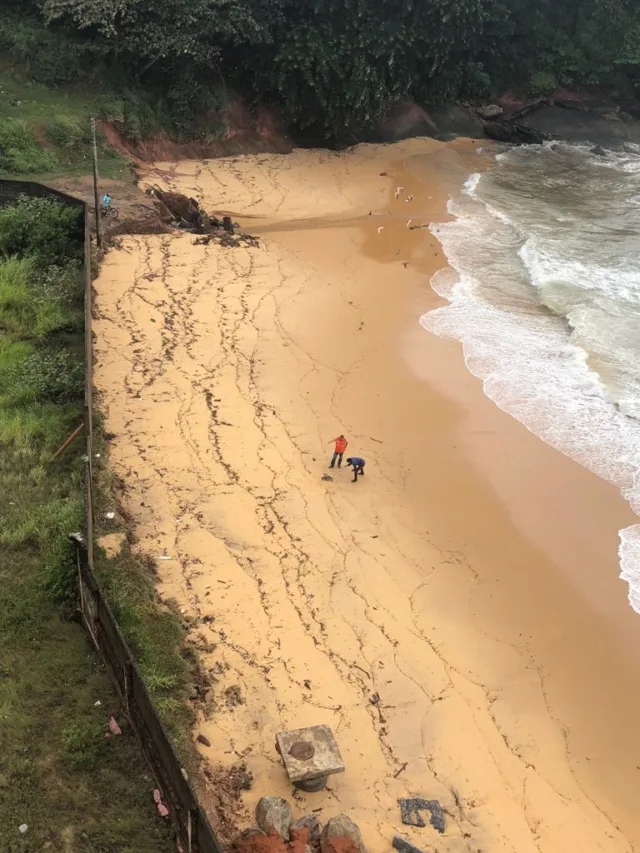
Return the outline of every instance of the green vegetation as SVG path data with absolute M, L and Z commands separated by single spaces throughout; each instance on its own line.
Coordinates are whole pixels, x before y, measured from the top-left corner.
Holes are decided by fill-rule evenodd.
M 92 167 L 92 156 L 90 140 L 90 115 L 102 115 L 102 99 L 100 95 L 92 96 L 76 87 L 50 88 L 36 82 L 26 76 L 29 66 L 18 65 L 14 71 L 0 66 L 0 178 L 22 176 L 34 179 L 54 175 L 77 175 L 90 174 Z M 104 136 L 98 133 L 99 168 L 101 176 L 111 178 L 126 178 L 129 172 L 128 161 L 108 145 Z M 0 57 L 6 50 L 2 42 L 2 25 L 5 11 L 0 9 Z M 15 61 L 21 62 L 19 56 L 14 56 Z
M 154 583 L 156 575 L 152 561 L 135 555 L 127 538 L 122 533 L 117 548 L 109 550 L 109 554 L 101 547 L 96 548 L 94 559 L 96 574 L 121 630 L 136 660 L 140 674 L 184 766 L 194 772 L 196 768 L 191 732 L 193 716 L 188 700 L 198 693 L 198 684 L 202 678 L 195 649 L 186 643 L 186 625 L 176 608 L 160 607 Z M 118 532 L 117 523 L 106 520 L 106 513 L 117 509 L 117 484 L 107 466 L 102 463 L 105 458 L 100 417 L 96 416 L 94 424 L 94 447 L 99 455 L 94 464 L 94 511 L 98 544 L 102 535 Z
M 78 257 L 82 245 L 76 221 L 78 212 L 48 200 L 26 198 L 0 212 L 0 517 L 0 838 L 7 853 L 20 851 L 76 849 L 91 852 L 152 853 L 175 850 L 171 827 L 157 817 L 150 793 L 154 785 L 132 732 L 127 729 L 108 675 L 101 668 L 80 625 L 64 617 L 72 615 L 76 604 L 75 560 L 67 534 L 83 528 L 83 464 L 81 440 L 55 459 L 55 451 L 82 420 L 84 376 L 82 357 L 83 313 L 83 284 Z M 110 715 L 116 715 L 124 733 L 119 737 L 105 737 Z M 18 829 L 23 823 L 29 827 L 25 836 Z
M 623 97 L 633 97 L 640 79 L 640 5 L 634 0 L 310 0 L 189 0 L 90 0 L 7 0 L 0 16 L 0 46 L 27 68 L 31 79 L 51 87 L 73 83 L 100 94 L 103 114 L 117 123 L 124 136 L 133 141 L 162 128 L 179 137 L 206 136 L 218 127 L 229 89 L 253 103 L 273 105 L 293 129 L 311 129 L 333 136 L 368 127 L 396 101 L 408 96 L 426 105 L 457 98 L 481 98 L 509 89 L 532 95 L 545 94 L 559 87 L 605 87 Z M 67 133 L 59 127 L 53 136 L 64 142 Z

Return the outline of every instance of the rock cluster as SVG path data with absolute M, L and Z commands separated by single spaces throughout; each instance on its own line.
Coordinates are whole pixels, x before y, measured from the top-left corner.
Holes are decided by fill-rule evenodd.
M 332 818 L 322 828 L 316 815 L 310 813 L 292 823 L 291 810 L 286 800 L 279 798 L 263 797 L 258 802 L 255 813 L 256 826 L 243 831 L 234 843 L 233 847 L 236 853 L 367 853 L 358 826 L 346 815 L 342 814 Z

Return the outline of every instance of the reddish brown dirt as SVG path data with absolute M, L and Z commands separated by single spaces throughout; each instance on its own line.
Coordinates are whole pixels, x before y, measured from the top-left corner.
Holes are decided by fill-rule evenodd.
M 211 821 L 217 835 L 223 844 L 228 844 L 239 835 L 239 825 L 246 824 L 249 816 L 242 803 L 242 793 L 252 787 L 253 779 L 244 762 L 228 768 L 220 767 L 212 768 L 205 765 L 203 769 L 205 780 L 204 784 L 199 786 L 199 799 Z M 283 850 L 277 853 L 288 853 Z
M 234 850 L 238 853 L 307 853 L 309 842 L 309 831 L 307 827 L 292 831 L 291 841 L 287 844 L 277 833 L 267 836 L 259 834 L 246 838 L 240 838 L 234 842 Z M 332 837 L 325 840 L 325 853 L 359 853 L 359 849 L 353 839 L 344 837 Z
M 256 115 L 252 114 L 243 102 L 237 101 L 231 103 L 221 119 L 221 127 L 225 128 L 219 140 L 195 140 L 179 143 L 163 132 L 137 143 L 124 141 L 115 126 L 106 122 L 101 123 L 101 127 L 109 144 L 122 155 L 142 165 L 156 162 L 214 158 L 247 153 L 289 153 L 292 149 L 292 144 L 283 131 L 274 113 L 266 108 L 259 109 Z
M 285 842 L 280 836 L 275 834 L 270 836 L 258 835 L 254 835 L 249 838 L 237 840 L 234 845 L 235 853 L 289 853 L 291 846 Z M 305 853 L 303 849 L 300 853 Z
M 383 138 L 400 138 L 408 133 L 413 129 L 423 126 L 434 133 L 438 133 L 438 128 L 429 115 L 424 109 L 412 101 L 406 100 L 398 103 L 393 106 L 384 120 L 378 125 L 378 132 L 382 134 Z
M 342 837 L 329 837 L 324 843 L 324 853 L 359 853 L 359 848 L 352 838 Z
M 235 853 L 308 853 L 310 846 L 309 828 L 305 827 L 292 830 L 291 840 L 288 844 L 276 833 L 267 836 L 260 834 L 253 835 L 247 838 L 240 838 L 235 841 L 234 846 Z M 350 838 L 330 838 L 328 842 L 330 853 L 359 853 L 357 846 Z
M 262 108 L 254 116 L 242 102 L 238 101 L 231 104 L 224 117 L 225 137 L 215 141 L 176 142 L 163 132 L 136 145 L 123 139 L 114 125 L 106 122 L 101 123 L 101 128 L 110 146 L 131 162 L 131 181 L 100 179 L 100 192 L 110 191 L 119 215 L 117 220 L 103 220 L 103 229 L 107 238 L 120 234 L 134 234 L 162 233 L 170 230 L 166 213 L 159 204 L 139 189 L 137 183 L 142 177 L 158 171 L 152 164 L 159 162 L 213 158 L 241 154 L 268 152 L 289 153 L 293 146 L 283 133 L 274 112 Z M 85 176 L 77 178 L 62 178 L 51 181 L 53 186 L 83 199 L 93 209 L 94 201 L 92 176 Z

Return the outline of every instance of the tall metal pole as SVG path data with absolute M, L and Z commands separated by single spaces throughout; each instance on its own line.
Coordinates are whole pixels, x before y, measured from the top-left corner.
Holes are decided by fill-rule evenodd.
M 94 198 L 96 225 L 96 237 L 98 247 L 102 247 L 102 225 L 101 220 L 100 197 L 98 185 L 98 164 L 96 134 L 96 123 L 95 118 L 91 117 L 91 125 L 93 152 L 93 171 L 94 193 Z

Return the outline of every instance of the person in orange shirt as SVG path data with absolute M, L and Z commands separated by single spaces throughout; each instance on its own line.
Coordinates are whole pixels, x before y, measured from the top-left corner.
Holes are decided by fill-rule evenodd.
M 328 443 L 335 442 L 335 447 L 331 462 L 329 467 L 334 469 L 336 461 L 338 462 L 338 467 L 340 468 L 342 464 L 343 455 L 348 445 L 348 441 L 342 434 L 332 440 Z

